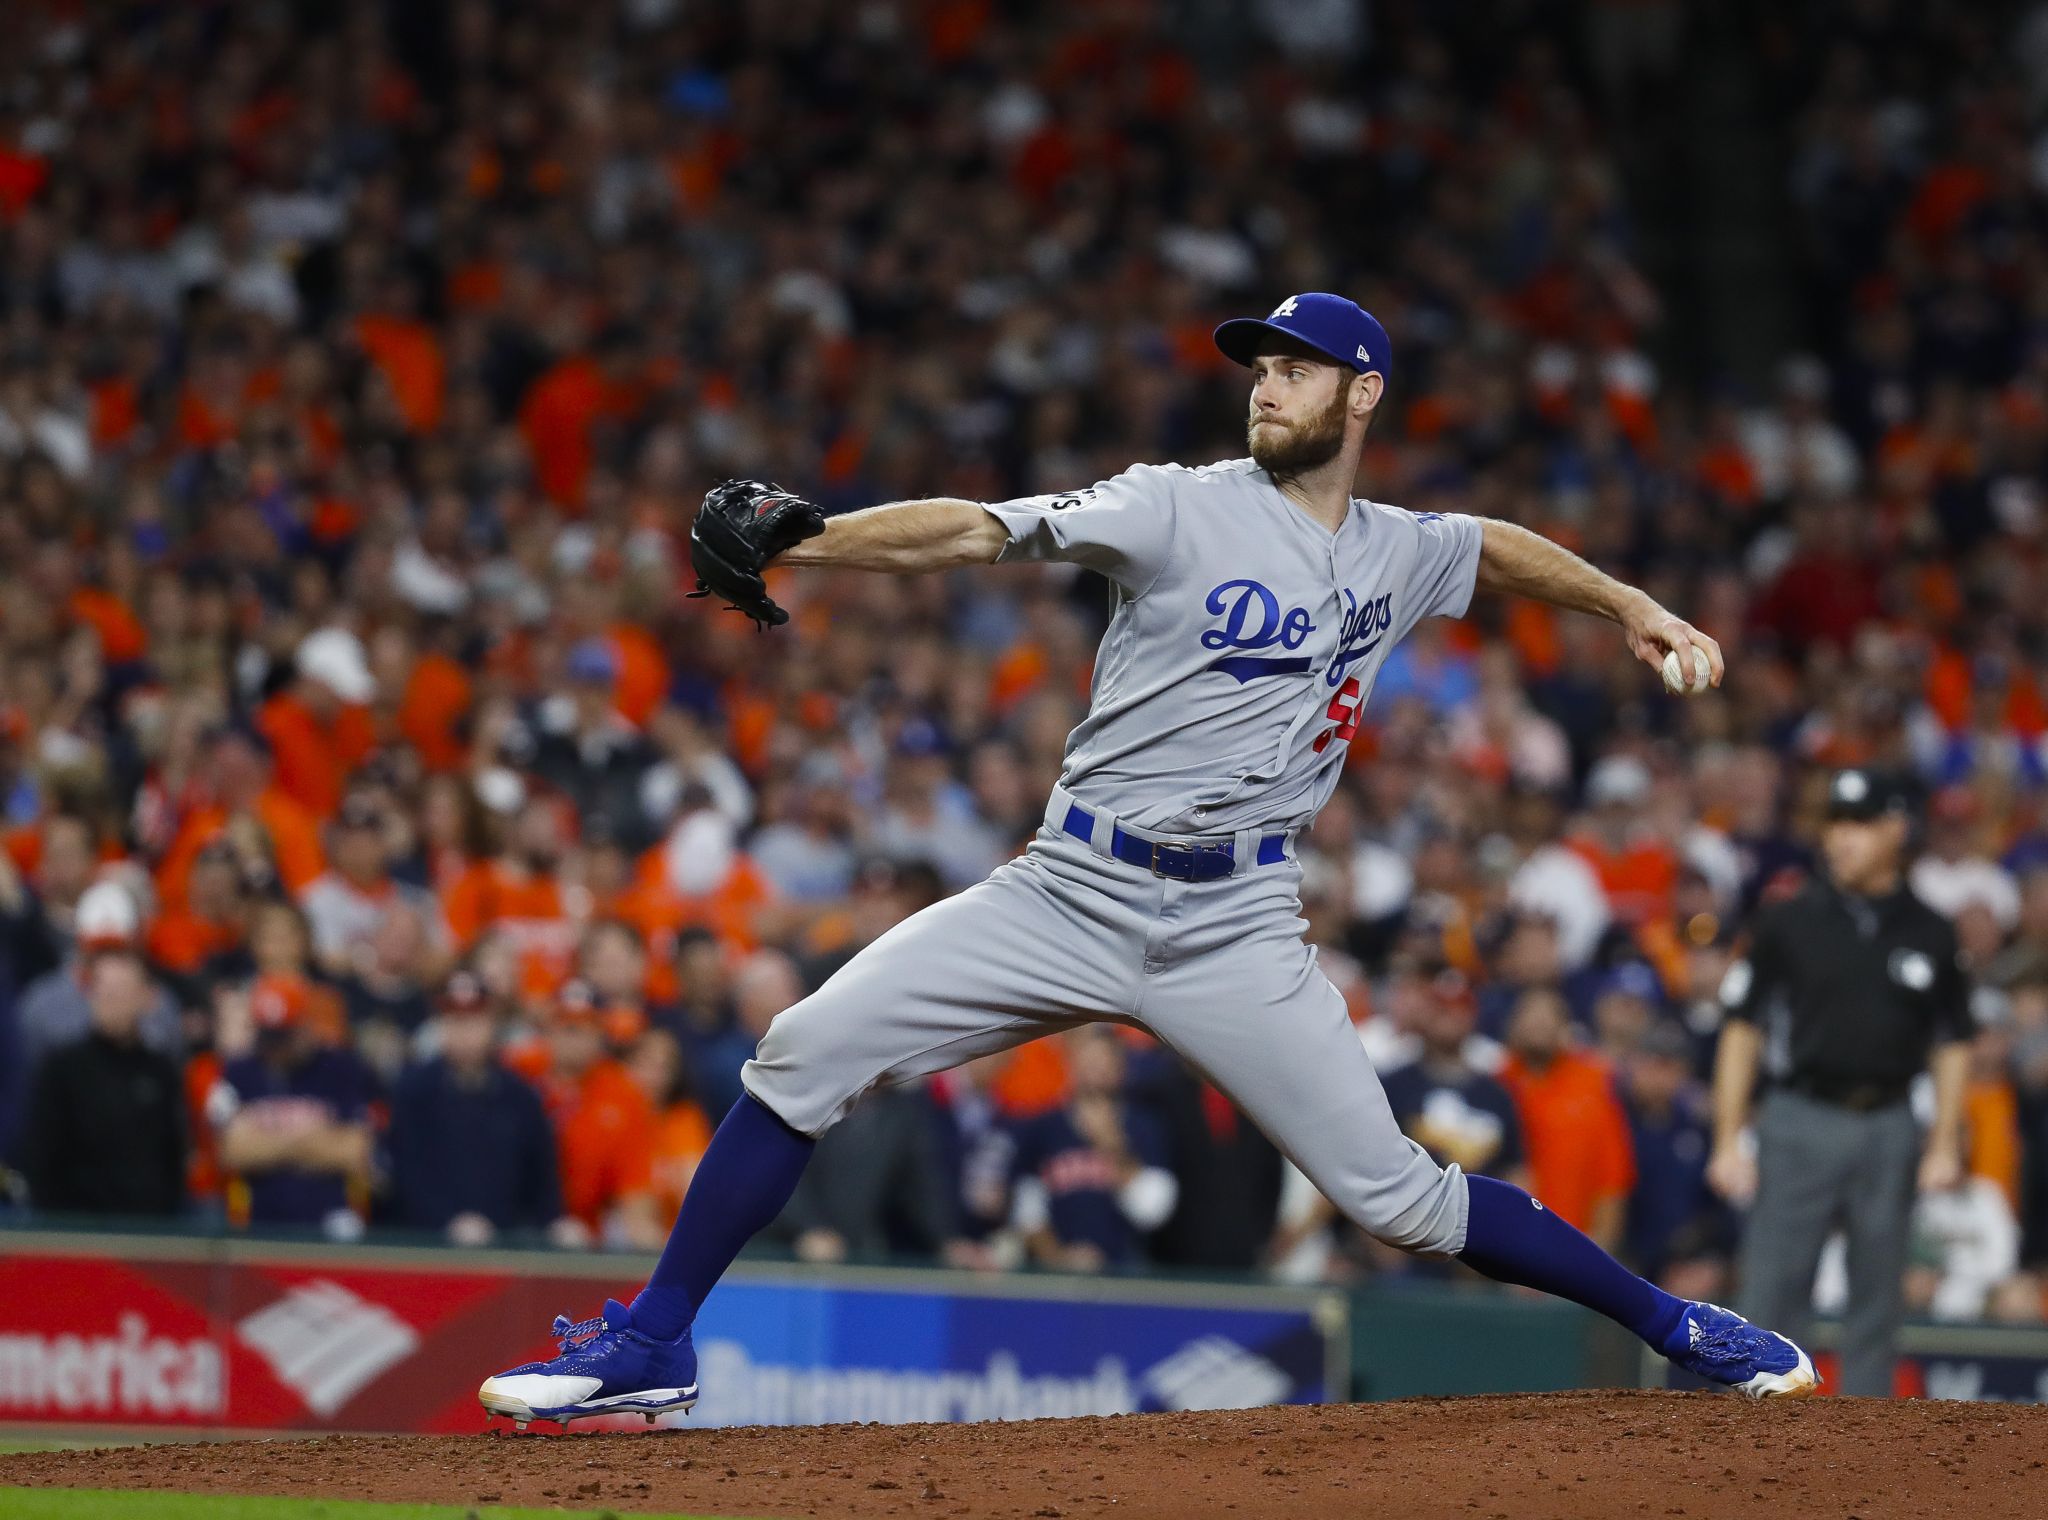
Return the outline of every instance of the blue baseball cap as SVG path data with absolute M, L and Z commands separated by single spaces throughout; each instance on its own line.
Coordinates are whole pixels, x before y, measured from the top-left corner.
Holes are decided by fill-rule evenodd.
M 1311 292 L 1288 297 L 1266 319 L 1242 318 L 1226 321 L 1214 330 L 1214 340 L 1222 354 L 1241 365 L 1251 365 L 1262 345 L 1277 335 L 1361 372 L 1376 372 L 1391 381 L 1391 344 L 1381 323 L 1355 302 L 1331 293 Z
M 600 638 L 586 638 L 577 642 L 570 650 L 566 664 L 566 675 L 570 681 L 585 683 L 609 683 L 616 680 L 618 673 L 617 657 L 608 641 Z

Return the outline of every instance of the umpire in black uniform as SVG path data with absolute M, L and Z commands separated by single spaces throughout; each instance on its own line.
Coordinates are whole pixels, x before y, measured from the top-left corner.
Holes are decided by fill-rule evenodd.
M 1733 965 L 1721 991 L 1725 1012 L 1714 1072 L 1715 1143 L 1708 1178 L 1727 1198 L 1751 1206 L 1741 1254 L 1742 1313 L 1799 1340 L 1809 1323 L 1817 1261 L 1832 1229 L 1846 1232 L 1849 1293 L 1841 1351 L 1841 1392 L 1882 1397 L 1890 1394 L 1915 1187 L 1943 1191 L 1963 1181 L 1962 1108 L 1972 1024 L 1952 926 L 1908 891 L 1904 877 L 1912 825 L 1910 792 L 1895 776 L 1852 768 L 1832 777 L 1823 840 L 1824 876 L 1755 914 L 1746 958 Z M 1924 1141 L 1907 1099 L 1913 1080 L 1931 1064 L 1936 1095 L 1934 1125 Z M 1741 1142 L 1760 1069 L 1766 1084 L 1756 1110 L 1754 1155 Z

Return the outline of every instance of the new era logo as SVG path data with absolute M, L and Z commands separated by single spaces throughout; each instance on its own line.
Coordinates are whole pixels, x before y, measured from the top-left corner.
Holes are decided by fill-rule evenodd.
M 281 1381 L 293 1389 L 314 1414 L 329 1417 L 372 1380 L 415 1350 L 420 1341 L 417 1332 L 385 1307 L 365 1301 L 336 1282 L 317 1280 L 295 1286 L 282 1298 L 241 1320 L 236 1327 L 237 1338 L 264 1358 Z
M 1365 345 L 1357 345 L 1356 356 L 1361 365 L 1370 363 L 1369 355 Z

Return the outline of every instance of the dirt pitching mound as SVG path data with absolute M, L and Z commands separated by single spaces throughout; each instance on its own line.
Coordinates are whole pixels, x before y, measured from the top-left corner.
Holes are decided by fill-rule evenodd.
M 326 1437 L 0 1457 L 0 1485 L 104 1487 L 678 1512 L 722 1516 L 1230 1517 L 1234 1520 L 1334 1516 L 1521 1520 L 1746 1516 L 1919 1517 L 1946 1515 L 2048 1516 L 2048 1408 L 1832 1399 L 1757 1405 L 1726 1395 L 1594 1392 L 970 1425 L 664 1431 L 576 1436 Z

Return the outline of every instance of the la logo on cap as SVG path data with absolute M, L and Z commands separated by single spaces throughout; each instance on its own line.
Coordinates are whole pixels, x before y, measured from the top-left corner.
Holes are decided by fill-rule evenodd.
M 1290 296 L 1270 313 L 1269 320 L 1293 315 L 1297 306 L 1297 297 Z

